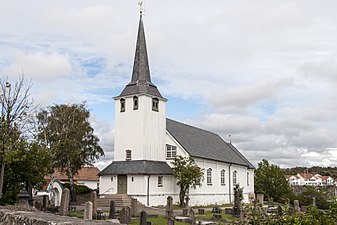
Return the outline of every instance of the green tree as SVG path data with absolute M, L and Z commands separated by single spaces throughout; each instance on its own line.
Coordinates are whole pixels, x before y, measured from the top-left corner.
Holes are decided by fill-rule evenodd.
M 85 104 L 76 104 L 68 105 L 62 104 L 48 107 L 46 110 L 42 110 L 37 116 L 39 133 L 38 137 L 41 143 L 50 148 L 54 168 L 59 168 L 61 171 L 66 173 L 69 178 L 70 184 L 71 202 L 77 201 L 74 189 L 74 176 L 83 165 L 90 165 L 105 154 L 99 144 L 99 138 L 93 134 L 94 130 L 91 126 L 89 121 L 90 113 L 86 108 Z
M 265 196 L 274 200 L 278 202 L 284 201 L 285 199 L 290 198 L 293 194 L 281 170 L 278 165 L 271 164 L 264 158 L 258 165 L 258 167 L 255 172 L 255 179 L 254 184 L 255 192 L 264 194 Z
M 22 75 L 16 82 L 11 83 L 7 77 L 0 78 L 0 147 L 0 162 L 1 166 L 0 171 L 0 200 L 3 194 L 4 179 L 6 170 L 6 165 L 10 163 L 12 158 L 16 155 L 15 152 L 17 149 L 18 140 L 22 137 L 24 133 L 24 129 L 29 119 L 30 115 L 34 109 L 32 100 L 30 96 L 30 89 L 32 85 L 31 82 L 27 81 Z
M 185 157 L 185 158 L 179 155 L 179 156 L 175 157 L 172 163 L 173 176 L 177 179 L 177 184 L 180 188 L 179 198 L 180 200 L 180 206 L 184 206 L 185 202 L 185 197 L 191 187 L 195 189 L 197 186 L 201 186 L 201 182 L 203 181 L 203 170 L 196 164 L 194 159 L 190 157 Z
M 12 151 L 12 158 L 6 167 L 6 175 L 4 181 L 4 193 L 3 197 L 0 201 L 1 204 L 12 204 L 18 201 L 17 196 L 19 192 L 24 184 L 32 196 L 32 188 L 39 189 L 41 184 L 45 183 L 44 176 L 48 174 L 50 166 L 50 157 L 49 152 L 47 149 L 40 146 L 35 143 L 29 143 L 23 139 L 21 139 L 16 142 L 16 151 Z

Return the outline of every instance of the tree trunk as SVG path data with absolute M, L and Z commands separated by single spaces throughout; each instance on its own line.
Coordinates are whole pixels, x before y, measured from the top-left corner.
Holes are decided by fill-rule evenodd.
M 179 196 L 180 202 L 180 207 L 184 207 L 184 201 L 186 192 L 185 191 L 182 187 L 180 190 Z
M 2 156 L 0 157 L 1 159 L 1 164 L 0 179 L 0 199 L 2 198 L 3 194 L 3 187 L 4 181 L 5 165 L 5 161 L 4 156 Z
M 68 169 L 69 173 L 70 188 L 70 192 L 71 202 L 77 202 L 77 197 L 75 192 L 75 188 L 73 176 L 74 176 L 70 168 Z

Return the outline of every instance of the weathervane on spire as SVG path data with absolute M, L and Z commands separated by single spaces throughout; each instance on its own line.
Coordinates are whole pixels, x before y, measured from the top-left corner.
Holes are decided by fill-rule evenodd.
M 140 8 L 140 13 L 142 16 L 143 12 L 143 9 L 144 11 L 143 6 L 143 0 L 141 0 L 141 2 L 140 0 L 138 4 Z

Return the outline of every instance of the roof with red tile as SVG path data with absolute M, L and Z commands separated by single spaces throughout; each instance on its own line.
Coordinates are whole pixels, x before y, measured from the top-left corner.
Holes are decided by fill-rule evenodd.
M 313 174 L 309 173 L 299 173 L 300 176 L 307 180 L 308 180 L 313 177 Z
M 82 167 L 74 177 L 74 181 L 80 181 L 78 180 L 85 181 L 99 181 L 99 177 L 98 175 L 100 171 L 97 167 Z M 60 169 L 54 169 L 54 173 L 53 174 L 54 178 L 59 180 L 61 181 L 65 181 L 69 180 L 65 172 L 63 173 L 62 174 Z M 49 176 L 45 179 L 49 180 Z

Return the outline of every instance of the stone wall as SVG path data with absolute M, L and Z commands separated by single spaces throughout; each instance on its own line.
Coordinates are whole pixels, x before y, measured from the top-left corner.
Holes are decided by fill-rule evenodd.
M 35 210 L 29 211 L 25 211 L 18 209 L 14 209 L 6 207 L 0 207 L 0 225 L 25 225 L 29 224 L 40 225 L 61 225 L 65 224 L 84 225 L 104 225 L 111 224 L 109 225 L 117 224 L 110 221 L 86 221 L 81 219 L 73 218 L 65 216 L 60 216 Z

